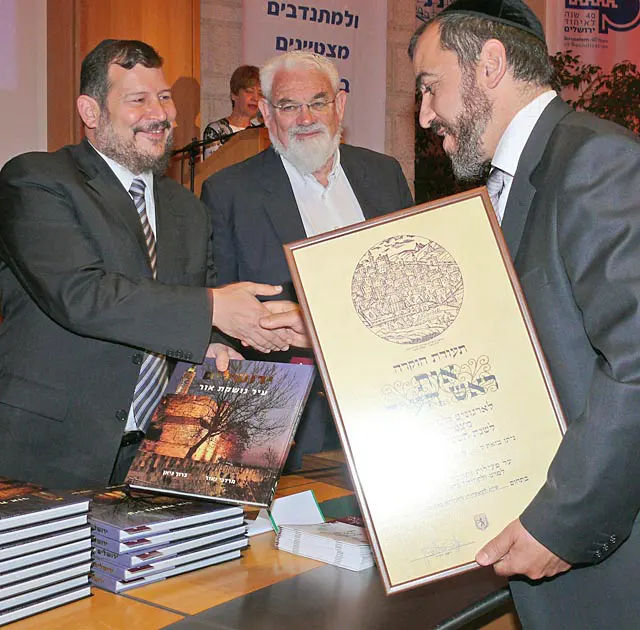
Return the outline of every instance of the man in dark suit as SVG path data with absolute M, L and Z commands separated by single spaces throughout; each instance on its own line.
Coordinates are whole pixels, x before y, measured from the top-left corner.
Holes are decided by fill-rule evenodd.
M 480 565 L 493 565 L 497 573 L 511 577 L 511 589 L 524 629 L 636 628 L 640 619 L 640 520 L 640 222 L 640 141 L 624 128 L 571 109 L 550 88 L 552 72 L 541 24 L 522 0 L 458 0 L 416 32 L 409 47 L 422 97 L 420 124 L 438 131 L 458 177 L 476 179 L 491 170 L 486 187 L 496 190 L 494 204 L 568 422 L 567 432 L 549 469 L 547 481 L 521 515 L 475 556 Z
M 285 334 L 261 330 L 257 320 L 269 311 L 256 300 L 257 294 L 276 295 L 278 288 L 247 283 L 213 289 L 215 272 L 210 240 L 210 223 L 205 208 L 189 191 L 162 175 L 171 151 L 172 127 L 177 114 L 155 50 L 140 41 L 104 40 L 83 60 L 78 110 L 85 127 L 86 140 L 53 153 L 29 153 L 11 160 L 0 173 L 0 291 L 4 318 L 0 330 L 0 474 L 57 487 L 73 487 L 122 481 L 166 380 L 171 358 L 201 362 L 209 346 L 213 326 L 262 350 L 287 348 L 288 340 Z
M 259 104 L 273 146 L 254 157 L 211 176 L 203 185 L 202 199 L 209 208 L 214 228 L 214 251 L 221 283 L 248 280 L 283 285 L 283 298 L 295 301 L 296 297 L 281 245 L 414 205 L 409 188 L 397 160 L 369 150 L 340 143 L 342 121 L 347 97 L 345 92 L 339 90 L 339 75 L 334 65 L 326 58 L 310 53 L 293 52 L 274 57 L 262 66 L 260 78 L 264 97 Z M 299 428 L 289 463 L 293 469 L 300 464 L 302 453 L 322 451 L 327 429 L 332 432 L 332 420 L 318 378 Z M 274 360 L 289 361 L 291 354 L 274 356 Z

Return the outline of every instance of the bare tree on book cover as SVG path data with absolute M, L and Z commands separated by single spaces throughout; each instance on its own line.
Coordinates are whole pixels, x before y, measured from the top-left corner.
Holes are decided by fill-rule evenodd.
M 144 440 L 129 472 L 129 482 L 138 485 L 159 487 L 235 500 L 253 500 L 277 479 L 287 454 L 292 434 L 291 418 L 295 415 L 299 397 L 299 379 L 278 364 L 246 361 L 242 364 L 242 372 L 220 372 L 196 365 L 186 371 L 174 394 L 165 395 L 155 412 Z M 172 471 L 179 471 L 179 475 L 172 476 Z

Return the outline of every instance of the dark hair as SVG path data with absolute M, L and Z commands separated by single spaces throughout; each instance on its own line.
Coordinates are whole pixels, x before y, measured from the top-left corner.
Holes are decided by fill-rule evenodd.
M 255 85 L 260 83 L 259 68 L 251 65 L 243 65 L 236 68 L 230 79 L 230 92 L 237 95 L 241 88 L 242 89 L 253 87 Z
M 101 108 L 105 107 L 110 85 L 108 75 L 110 64 L 116 64 L 128 70 L 139 64 L 149 68 L 162 68 L 163 60 L 151 46 L 141 41 L 135 40 L 124 40 L 106 39 L 99 43 L 84 59 L 81 66 L 80 83 L 80 94 L 86 95 L 95 99 Z
M 440 28 L 439 32 L 441 49 L 455 51 L 461 70 L 470 71 L 477 62 L 484 43 L 491 39 L 497 39 L 504 45 L 508 67 L 516 80 L 534 83 L 539 86 L 550 85 L 555 72 L 549 56 L 546 44 L 537 37 L 521 29 L 503 24 L 494 20 L 452 12 L 438 15 L 421 25 L 412 36 L 408 50 L 409 56 L 413 61 L 418 41 L 430 23 L 437 23 Z

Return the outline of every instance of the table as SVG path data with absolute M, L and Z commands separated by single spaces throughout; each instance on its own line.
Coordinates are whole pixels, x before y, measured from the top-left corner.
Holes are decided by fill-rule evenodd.
M 10 630 L 156 630 L 162 628 L 181 630 L 290 630 L 394 629 L 408 630 L 433 628 L 445 618 L 503 586 L 505 582 L 494 575 L 492 570 L 481 569 L 389 597 L 385 596 L 381 579 L 375 567 L 361 572 L 353 572 L 277 550 L 273 546 L 273 533 L 254 536 L 242 559 L 188 573 L 116 595 L 94 588 L 92 597 L 10 624 Z M 351 494 L 348 475 L 338 456 L 331 453 L 306 458 L 303 473 L 284 476 L 279 483 L 277 497 L 312 489 L 319 502 Z M 517 630 L 519 626 L 512 610 L 505 608 L 486 622 L 469 626 L 475 630 Z

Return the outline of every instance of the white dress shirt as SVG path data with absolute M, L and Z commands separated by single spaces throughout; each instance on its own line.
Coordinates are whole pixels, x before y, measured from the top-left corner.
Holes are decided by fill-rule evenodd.
M 334 165 L 328 177 L 328 186 L 323 186 L 312 174 L 304 175 L 282 156 L 280 156 L 291 184 L 305 231 L 308 237 L 323 233 L 359 222 L 364 220 L 363 212 L 340 163 L 340 153 L 338 148 L 335 155 Z
M 520 157 L 535 125 L 545 109 L 557 95 L 555 91 L 549 90 L 539 96 L 519 111 L 507 127 L 500 140 L 492 161 L 492 166 L 501 170 L 507 174 L 504 187 L 500 196 L 498 206 L 495 210 L 500 224 L 502 222 L 510 191 Z

